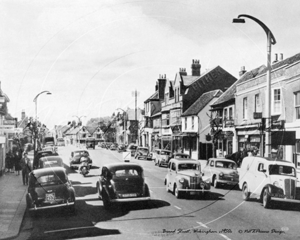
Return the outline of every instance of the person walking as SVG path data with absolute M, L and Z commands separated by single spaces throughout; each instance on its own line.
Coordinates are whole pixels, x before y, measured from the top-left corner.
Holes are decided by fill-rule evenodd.
M 13 158 L 11 150 L 10 150 L 6 153 L 5 164 L 6 168 L 6 172 L 13 172 Z
M 21 159 L 21 155 L 20 155 L 19 151 L 17 151 L 14 153 L 13 160 L 14 158 L 14 163 L 16 176 L 21 174 L 20 173 L 20 172 L 22 168 L 20 163 Z
M 21 158 L 22 173 L 22 177 L 23 185 L 28 185 L 28 178 L 29 174 L 31 171 L 30 163 L 30 159 L 28 158 L 28 154 L 26 153 L 24 153 L 22 160 Z

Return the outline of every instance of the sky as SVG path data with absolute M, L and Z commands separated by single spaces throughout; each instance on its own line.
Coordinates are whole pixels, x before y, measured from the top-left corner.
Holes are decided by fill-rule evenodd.
M 276 53 L 283 53 L 284 59 L 300 52 L 300 1 L 292 0 L 285 2 L 279 0 L 251 1 L 239 0 L 96 0 L 0 0 L 0 73 L 1 89 L 9 98 L 8 108 L 11 115 L 20 119 L 22 110 L 30 117 L 36 116 L 51 129 L 56 125 L 65 125 L 69 121 L 81 119 L 84 123 L 91 118 L 109 116 L 120 109 L 135 108 L 135 99 L 132 93 L 138 90 L 137 107 L 144 107 L 143 102 L 154 93 L 156 82 L 160 74 L 165 74 L 168 79 L 173 80 L 180 68 L 185 68 L 190 75 L 192 59 L 199 59 L 202 73 L 218 65 L 237 78 L 242 65 L 247 71 L 267 63 L 267 38 L 263 29 L 254 20 L 246 19 L 246 24 L 233 24 L 231 20 L 241 14 L 248 14 L 262 21 L 272 32 L 277 42 L 272 48 L 272 62 Z M 37 97 L 37 112 L 33 100 L 42 91 L 49 91 L 52 95 L 42 94 Z

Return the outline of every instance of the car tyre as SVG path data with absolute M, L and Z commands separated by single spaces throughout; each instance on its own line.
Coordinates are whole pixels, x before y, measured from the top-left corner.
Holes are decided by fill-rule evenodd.
M 242 188 L 243 198 L 244 201 L 248 201 L 250 197 L 249 189 L 248 188 L 247 183 L 244 183 Z
M 218 188 L 219 186 L 219 184 L 216 179 L 216 175 L 215 177 L 214 175 L 212 183 L 214 187 L 214 188 Z
M 102 194 L 102 198 L 104 209 L 109 210 L 112 208 L 112 203 L 110 201 L 108 196 L 106 192 L 104 191 Z
M 183 193 L 177 189 L 179 188 L 177 186 L 175 183 L 173 192 L 177 199 L 183 198 L 182 197 Z
M 101 201 L 102 198 L 101 195 L 99 182 L 96 183 L 96 188 L 98 193 L 98 197 Z
M 158 166 L 161 167 L 162 165 L 161 166 L 161 161 L 158 161 Z
M 170 189 L 169 189 L 167 180 L 165 180 L 166 190 L 168 192 L 170 192 Z
M 264 208 L 271 208 L 272 203 L 271 198 L 269 191 L 268 187 L 267 189 L 266 187 L 263 192 L 262 201 L 263 199 L 263 204 Z

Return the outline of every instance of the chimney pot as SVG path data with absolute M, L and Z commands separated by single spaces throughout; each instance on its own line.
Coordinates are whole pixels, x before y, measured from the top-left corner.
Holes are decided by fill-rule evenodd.
M 246 71 L 245 68 L 245 66 L 243 66 L 242 65 L 241 70 L 239 73 L 240 78 Z
M 280 59 L 282 62 L 283 58 L 283 53 L 281 53 L 280 55 Z

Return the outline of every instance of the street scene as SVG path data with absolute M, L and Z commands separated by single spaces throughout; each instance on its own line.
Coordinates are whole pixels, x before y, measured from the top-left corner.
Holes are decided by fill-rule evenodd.
M 0 38 L 1 53 L 0 104 L 0 239 L 30 240 L 44 239 L 299 239 L 300 181 L 300 53 L 298 41 L 299 3 L 295 0 L 284 6 L 279 0 L 263 2 L 216 1 L 210 2 L 200 0 L 182 1 L 79 1 L 4 1 L 0 2 L 3 34 Z

